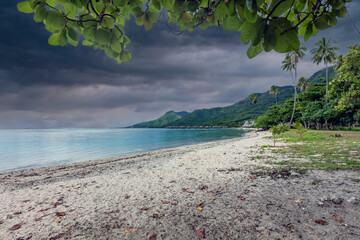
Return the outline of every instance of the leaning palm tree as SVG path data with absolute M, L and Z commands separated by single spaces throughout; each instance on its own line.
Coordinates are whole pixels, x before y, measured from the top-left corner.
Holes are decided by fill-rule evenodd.
M 326 40 L 326 38 L 324 37 L 315 44 L 318 47 L 311 49 L 311 54 L 313 55 L 312 60 L 312 61 L 318 65 L 323 61 L 326 67 L 326 96 L 328 93 L 328 64 L 332 64 L 332 63 L 335 59 L 336 61 L 337 55 L 335 52 L 336 50 L 340 50 L 336 47 L 332 47 L 331 44 L 336 42 L 331 40 Z
M 290 71 L 292 78 L 292 79 L 294 86 L 294 105 L 290 121 L 289 126 L 291 126 L 294 116 L 296 108 L 297 88 L 297 65 L 299 61 L 299 59 L 302 59 L 305 55 L 306 48 L 304 47 L 300 47 L 299 50 L 295 50 L 286 54 L 285 59 L 281 62 L 283 63 L 282 68 L 282 70 Z M 294 74 L 293 76 L 293 72 L 294 70 Z
M 275 87 L 277 86 L 274 85 L 272 86 L 271 87 L 269 93 L 269 94 L 274 95 L 276 102 L 276 106 L 277 104 L 277 94 L 279 94 L 279 89 Z
M 301 92 L 306 91 L 308 88 L 309 90 L 310 84 L 311 84 L 309 80 L 308 80 L 303 77 L 301 77 L 298 82 L 297 87 Z

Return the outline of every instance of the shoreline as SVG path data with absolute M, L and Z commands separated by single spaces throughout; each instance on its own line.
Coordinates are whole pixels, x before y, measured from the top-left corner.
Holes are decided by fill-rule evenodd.
M 334 172 L 312 171 L 307 174 L 294 174 L 287 178 L 272 178 L 266 175 L 256 175 L 254 171 L 267 164 L 267 159 L 272 159 L 278 156 L 270 151 L 262 152 L 262 145 L 271 145 L 270 132 L 253 133 L 246 138 L 239 138 L 161 150 L 112 159 L 104 159 L 41 169 L 23 171 L 0 175 L 0 235 L 4 240 L 19 239 L 191 239 L 359 239 L 360 233 L 360 203 L 358 198 L 360 191 L 357 183 L 350 181 L 355 173 L 348 171 Z M 324 225 L 313 222 L 320 219 L 325 222 Z M 316 179 L 317 185 L 310 184 Z
M 100 164 L 104 164 L 114 162 L 131 159 L 149 155 L 157 154 L 161 154 L 165 151 L 175 151 L 182 148 L 189 147 L 195 147 L 200 146 L 204 144 L 211 144 L 224 142 L 239 139 L 244 139 L 254 137 L 258 133 L 253 129 L 241 129 L 246 131 L 244 131 L 244 136 L 240 137 L 222 140 L 217 140 L 195 144 L 183 145 L 176 147 L 170 147 L 157 150 L 141 152 L 134 153 L 130 154 L 126 154 L 112 157 L 95 159 L 91 160 L 87 160 L 80 162 L 67 163 L 53 166 L 47 166 L 35 168 L 18 169 L 6 171 L 8 170 L 3 171 L 5 172 L 0 171 L 0 180 L 3 175 L 12 175 L 17 173 L 30 172 L 35 172 L 38 170 L 47 170 L 54 171 L 58 169 L 73 168 L 83 167 L 89 165 Z

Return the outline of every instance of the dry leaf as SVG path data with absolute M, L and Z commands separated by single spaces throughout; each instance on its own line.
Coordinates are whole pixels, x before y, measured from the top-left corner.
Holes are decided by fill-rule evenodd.
M 201 212 L 203 209 L 202 207 L 196 207 L 197 210 Z
M 240 195 L 241 196 L 238 196 L 236 197 L 243 201 L 244 199 L 245 201 L 245 197 Z
M 208 189 L 208 186 L 206 185 L 202 185 L 204 186 L 200 186 L 199 189 L 201 190 Z
M 60 216 L 58 217 L 62 216 L 65 216 L 67 214 L 64 212 L 56 212 L 56 216 Z
M 17 224 L 13 226 L 9 229 L 9 230 L 13 231 L 19 229 L 21 226 L 21 224 Z
M 185 192 L 189 189 L 187 188 L 182 188 L 182 191 Z
M 163 201 L 162 204 L 169 204 L 171 202 L 167 201 Z
M 194 191 L 186 191 L 189 193 L 194 194 Z
M 209 200 L 216 200 L 216 198 L 214 197 L 209 197 Z
M 60 202 L 57 202 L 55 203 L 50 204 L 52 205 L 56 208 L 58 206 L 64 204 Z
M 344 220 L 339 216 L 333 215 L 332 218 L 333 220 L 340 223 L 344 223 Z
M 56 223 L 61 223 L 64 219 L 65 218 L 59 218 L 54 221 Z
M 133 227 L 127 227 L 123 230 L 127 233 L 133 232 L 137 231 L 137 229 Z
M 168 183 L 175 183 L 177 182 L 173 180 Z M 156 235 L 155 234 L 155 236 L 156 236 Z
M 317 219 L 313 221 L 316 223 L 322 225 L 328 225 L 328 222 L 325 221 L 321 219 Z
M 197 206 L 200 207 L 204 207 L 205 203 L 206 202 L 202 202 Z
M 143 208 L 139 209 L 145 211 L 149 210 L 150 209 L 145 207 Z
M 126 195 L 125 198 L 125 199 L 129 199 L 131 196 L 130 195 Z
M 0 221 L 0 224 L 3 224 L 4 222 L 5 221 Z
M 47 211 L 51 208 L 45 208 L 47 209 L 42 209 L 37 212 L 42 212 Z
M 76 210 L 74 209 L 70 209 L 69 212 L 74 212 Z
M 25 203 L 31 201 L 29 200 L 22 200 L 24 201 L 21 201 Z
M 299 204 L 303 202 L 300 200 L 294 200 L 296 201 L 294 202 Z
M 177 203 L 171 203 L 171 205 L 177 205 Z
M 103 212 L 105 214 L 109 214 L 114 212 L 112 211 L 107 211 Z
M 153 233 L 149 236 L 148 240 L 156 240 L 156 235 L 157 234 Z
M 203 228 L 201 228 L 197 230 L 196 233 L 197 237 L 201 239 L 205 238 L 205 229 Z

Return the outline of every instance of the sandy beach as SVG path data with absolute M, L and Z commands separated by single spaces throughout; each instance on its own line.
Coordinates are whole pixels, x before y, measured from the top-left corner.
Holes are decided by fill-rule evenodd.
M 350 171 L 327 172 L 323 171 L 311 171 L 305 174 L 291 172 L 286 175 L 269 176 L 260 174 L 259 166 L 267 166 L 267 159 L 278 157 L 268 150 L 261 152 L 262 145 L 273 145 L 268 132 L 252 133 L 246 138 L 242 138 L 175 148 L 114 158 L 33 170 L 0 174 L 0 239 L 152 239 L 332 239 L 360 239 L 360 188 L 358 183 L 350 180 L 360 174 Z

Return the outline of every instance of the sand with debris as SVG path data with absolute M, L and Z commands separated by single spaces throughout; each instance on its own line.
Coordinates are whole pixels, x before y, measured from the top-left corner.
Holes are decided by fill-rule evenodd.
M 95 161 L 4 174 L 0 174 L 0 239 L 12 239 L 202 239 L 360 239 L 360 183 L 350 180 L 359 176 L 357 172 L 345 171 L 333 172 L 315 171 L 305 174 L 292 172 L 282 175 L 271 176 L 254 174 L 254 170 L 259 171 L 257 167 L 266 164 L 266 159 L 276 157 L 271 151 L 261 152 L 261 145 L 272 145 L 268 132 L 251 133 L 247 138 L 242 138 L 182 147 Z

